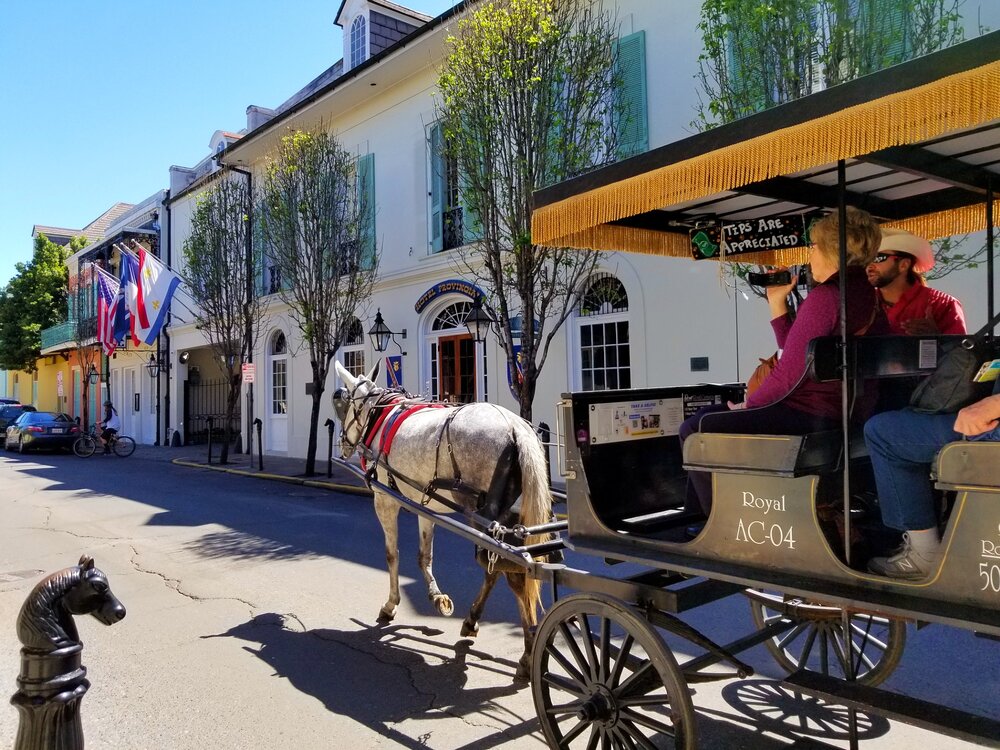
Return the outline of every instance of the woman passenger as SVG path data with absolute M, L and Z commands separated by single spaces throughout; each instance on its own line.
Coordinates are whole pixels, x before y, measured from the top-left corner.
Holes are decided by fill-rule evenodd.
M 786 299 L 798 281 L 796 276 L 789 285 L 767 287 L 772 326 L 781 355 L 776 366 L 755 392 L 743 403 L 706 407 L 682 423 L 679 432 L 681 443 L 696 432 L 783 434 L 800 434 L 841 428 L 841 381 L 816 383 L 807 376 L 807 348 L 811 340 L 818 337 L 839 334 L 839 288 L 843 277 L 847 286 L 847 329 L 854 335 L 873 335 L 889 333 L 889 327 L 876 292 L 868 281 L 866 270 L 878 250 L 881 238 L 880 227 L 866 211 L 847 207 L 847 270 L 842 275 L 839 268 L 839 220 L 836 211 L 816 221 L 810 229 L 809 262 L 815 284 L 792 318 Z M 704 515 L 708 516 L 712 506 L 712 485 L 710 472 L 690 471 L 688 475 L 689 510 L 695 497 Z M 863 421 L 870 409 L 862 408 L 857 421 Z M 695 535 L 701 528 L 691 527 L 688 532 Z

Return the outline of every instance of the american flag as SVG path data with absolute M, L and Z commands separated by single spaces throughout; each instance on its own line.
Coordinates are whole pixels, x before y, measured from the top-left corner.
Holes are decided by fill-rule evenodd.
M 114 353 L 117 345 L 114 333 L 114 320 L 119 300 L 119 283 L 115 278 L 97 268 L 97 339 L 102 345 L 105 354 L 109 356 Z

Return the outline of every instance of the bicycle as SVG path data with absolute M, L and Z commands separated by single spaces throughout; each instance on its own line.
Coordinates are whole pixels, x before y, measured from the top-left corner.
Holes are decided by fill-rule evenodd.
M 88 432 L 80 436 L 73 444 L 73 453 L 79 457 L 84 458 L 92 456 L 97 450 L 99 442 L 95 427 L 92 427 Z M 135 450 L 136 444 L 132 437 L 119 434 L 113 434 L 108 441 L 108 448 L 116 455 L 120 457 L 129 457 Z

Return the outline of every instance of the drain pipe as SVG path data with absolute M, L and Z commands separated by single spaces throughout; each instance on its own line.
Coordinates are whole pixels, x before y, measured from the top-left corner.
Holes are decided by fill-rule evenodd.
M 172 322 L 172 305 L 167 314 L 167 319 L 163 329 L 164 348 L 163 353 L 163 361 L 166 365 L 166 382 L 165 386 L 163 427 L 164 445 L 170 447 L 170 421 L 171 412 L 170 405 L 171 401 L 170 396 L 170 374 L 171 370 L 170 335 L 167 330 Z M 166 244 L 166 267 L 172 267 L 172 228 L 171 191 L 167 188 L 163 204 L 166 216 L 165 223 L 167 239 Z M 156 420 L 159 426 L 159 413 Z M 159 400 L 158 400 L 157 408 L 159 412 Z

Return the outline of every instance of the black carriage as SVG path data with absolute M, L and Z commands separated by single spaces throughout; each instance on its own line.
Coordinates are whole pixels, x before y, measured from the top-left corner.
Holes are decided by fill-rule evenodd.
M 492 563 L 502 559 L 552 584 L 557 599 L 537 629 L 532 658 L 532 690 L 543 733 L 552 747 L 698 747 L 691 684 L 753 674 L 738 654 L 762 643 L 785 671 L 790 689 L 848 707 L 851 745 L 858 743 L 853 711 L 860 707 L 970 741 L 1000 748 L 999 717 L 979 716 L 890 693 L 878 687 L 895 668 L 903 651 L 907 622 L 950 624 L 995 639 L 1000 633 L 1000 443 L 953 443 L 939 452 L 933 481 L 949 501 L 943 535 L 944 560 L 928 580 L 898 581 L 866 573 L 864 555 L 852 544 L 867 465 L 865 446 L 845 408 L 842 429 L 799 435 L 701 433 L 688 440 L 681 455 L 677 426 L 700 405 L 741 399 L 743 383 L 694 385 L 565 394 L 559 405 L 559 471 L 567 483 L 567 521 L 530 529 L 477 530 L 472 524 L 434 513 L 374 479 L 369 481 L 404 506 L 486 549 Z M 537 192 L 532 237 L 539 244 L 684 257 L 710 253 L 712 232 L 698 233 L 719 220 L 768 223 L 853 206 L 866 209 L 881 222 L 930 239 L 986 229 L 989 319 L 994 315 L 993 235 L 994 185 L 1000 177 L 1000 31 L 649 152 Z M 812 341 L 810 378 L 841 381 L 844 401 L 877 382 L 897 390 L 932 371 L 940 357 L 964 336 L 851 337 L 843 334 Z M 732 643 L 718 644 L 677 615 L 733 594 L 747 597 L 757 629 Z M 716 500 L 703 531 L 688 539 L 684 489 L 687 469 L 712 472 Z M 616 577 L 545 561 L 545 554 L 561 547 L 640 570 Z M 795 243 L 775 249 L 764 245 L 739 260 L 773 266 L 802 263 L 804 250 Z M 562 540 L 530 546 L 509 543 L 513 536 L 562 530 Z M 666 644 L 676 637 L 698 655 L 682 659 Z
M 975 742 L 1000 747 L 1000 722 L 885 692 L 877 687 L 895 667 L 903 650 L 906 622 L 947 623 L 993 638 L 1000 634 L 1000 443 L 950 443 L 939 453 L 934 469 L 936 486 L 950 502 L 943 535 L 944 560 L 928 580 L 902 581 L 869 574 L 856 544 L 867 456 L 848 409 L 841 429 L 801 435 L 700 433 L 679 445 L 676 429 L 696 404 L 741 400 L 731 384 L 566 394 L 560 405 L 561 467 L 567 482 L 567 545 L 578 552 L 645 565 L 646 571 L 626 579 L 605 578 L 563 568 L 544 571 L 555 582 L 582 592 L 555 603 L 541 624 L 535 645 L 532 678 L 539 717 L 549 743 L 559 747 L 696 746 L 689 684 L 721 676 L 711 665 L 728 664 L 737 677 L 750 672 L 737 653 L 762 642 L 786 671 L 790 688 L 855 708 L 861 706 Z M 537 193 L 533 236 L 540 244 L 694 257 L 717 244 L 711 230 L 720 220 L 757 226 L 830 209 L 865 208 L 881 222 L 930 238 L 987 230 L 988 318 L 994 317 L 993 234 L 994 185 L 1000 177 L 1000 33 L 993 34 L 672 144 Z M 939 358 L 964 337 L 849 337 L 813 340 L 810 378 L 842 381 L 847 405 L 862 387 L 900 389 L 932 371 Z M 758 630 L 726 646 L 717 645 L 675 615 L 736 591 L 747 595 Z M 683 490 L 685 469 L 711 472 L 716 500 L 704 529 L 689 540 Z M 765 240 L 760 250 L 740 255 L 740 261 L 782 266 L 802 262 L 801 248 L 769 249 Z M 660 633 L 679 636 L 704 654 L 679 664 Z

